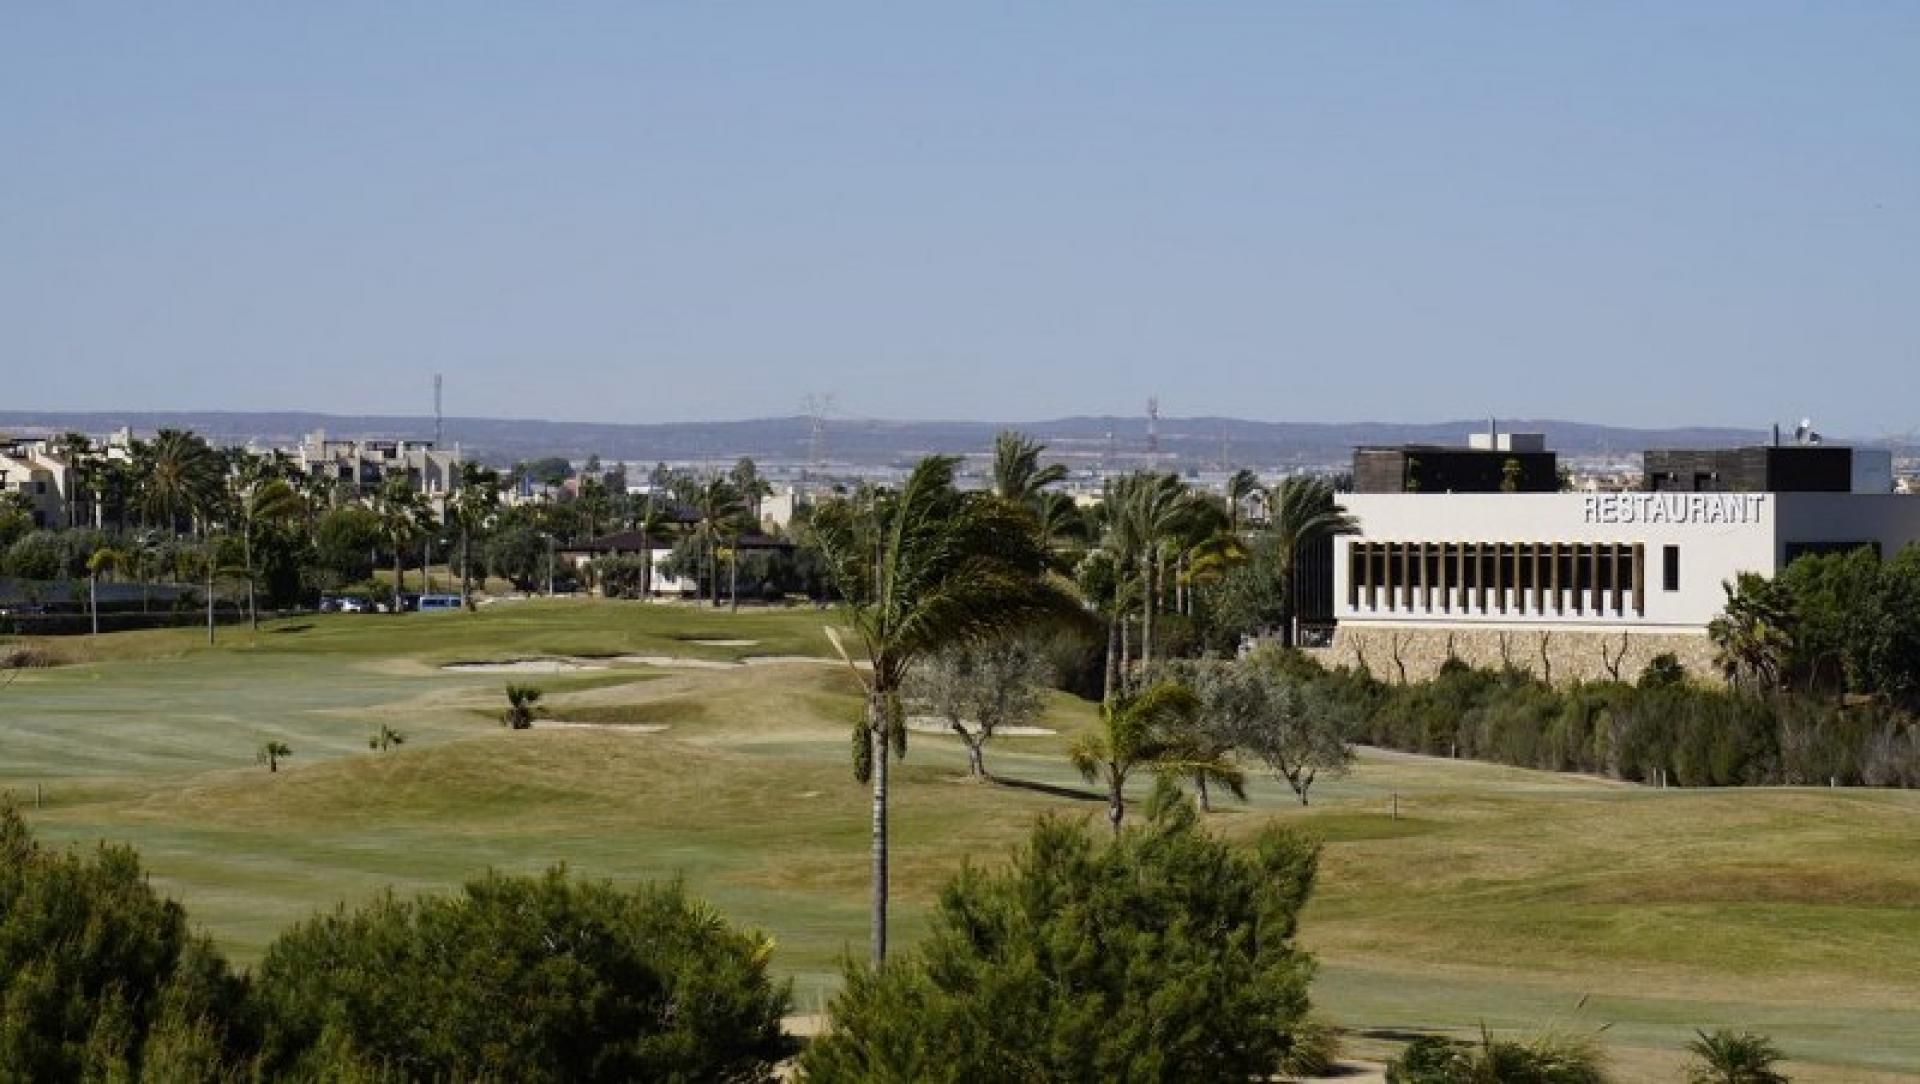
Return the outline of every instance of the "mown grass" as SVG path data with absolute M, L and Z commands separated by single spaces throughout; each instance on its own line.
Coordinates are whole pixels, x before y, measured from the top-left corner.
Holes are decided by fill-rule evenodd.
M 381 892 L 443 889 L 488 867 L 531 871 L 557 862 L 617 880 L 679 876 L 735 919 L 770 930 L 808 1008 L 834 984 L 838 959 L 863 945 L 867 880 L 865 791 L 850 779 L 846 742 L 861 699 L 846 667 L 807 662 L 694 670 L 610 664 L 607 670 L 511 678 L 542 686 L 555 718 L 610 726 L 509 732 L 497 723 L 506 676 L 443 672 L 445 661 L 635 654 L 713 658 L 828 653 L 818 611 L 739 613 L 566 601 L 505 604 L 477 615 L 340 616 L 250 635 L 230 629 L 211 651 L 179 631 L 59 643 L 96 661 L 23 675 L 0 695 L 0 786 L 47 797 L 32 815 L 41 831 L 58 840 L 125 839 L 140 847 L 156 878 L 238 959 L 254 960 L 277 931 L 318 909 Z M 1257 780 L 1248 805 L 1222 804 L 1209 823 L 1239 837 L 1280 822 L 1326 840 L 1321 884 L 1302 931 L 1322 963 L 1315 996 L 1334 1019 L 1357 1030 L 1532 1028 L 1561 1019 L 1587 994 L 1579 1026 L 1601 1026 L 1626 1065 L 1666 1067 L 1694 1027 L 1735 1026 L 1770 1031 L 1815 1080 L 1920 1070 L 1920 796 L 1889 792 L 1805 790 L 1663 791 L 1590 779 L 1370 752 L 1347 778 L 1322 782 L 1306 809 L 1284 787 Z M 1056 735 L 995 741 L 987 757 L 1003 786 L 967 784 L 954 740 L 916 732 L 896 777 L 898 937 L 911 941 L 941 883 L 964 862 L 999 863 L 1040 814 L 1099 819 L 1101 804 L 1060 756 L 1073 733 L 1095 721 L 1091 705 L 1057 696 L 1044 719 Z M 253 748 L 271 735 L 296 749 L 278 776 L 253 764 Z M 383 722 L 409 735 L 399 751 L 370 753 L 364 738 Z M 706 648 L 691 639 L 757 639 L 753 647 Z

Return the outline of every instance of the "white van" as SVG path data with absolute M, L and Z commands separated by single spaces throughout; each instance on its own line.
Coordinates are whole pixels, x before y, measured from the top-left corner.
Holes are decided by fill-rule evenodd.
M 456 611 L 461 609 L 461 598 L 457 595 L 422 595 L 418 600 L 417 609 L 421 612 L 446 611 Z

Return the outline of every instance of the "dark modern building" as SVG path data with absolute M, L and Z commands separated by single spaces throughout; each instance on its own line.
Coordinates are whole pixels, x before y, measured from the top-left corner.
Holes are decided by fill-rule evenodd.
M 1699 450 L 1685 449 L 1648 450 L 1643 454 L 1643 490 L 1653 492 L 1723 492 L 1768 493 L 1815 492 L 1843 493 L 1855 491 L 1854 448 L 1812 445 L 1765 445 L 1733 448 Z
M 1355 450 L 1353 460 L 1354 491 L 1360 493 L 1487 493 L 1510 492 L 1543 493 L 1558 492 L 1560 485 L 1556 452 L 1526 446 L 1490 448 L 1432 445 L 1403 445 L 1387 447 L 1362 447 Z

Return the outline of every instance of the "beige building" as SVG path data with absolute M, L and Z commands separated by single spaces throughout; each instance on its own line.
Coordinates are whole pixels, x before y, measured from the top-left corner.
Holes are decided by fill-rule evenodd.
M 71 525 L 75 474 L 70 465 L 56 453 L 48 440 L 0 440 L 0 492 L 16 493 L 25 498 L 28 510 L 36 527 L 63 528 Z
M 461 453 L 457 447 L 451 451 L 437 450 L 431 441 L 395 440 L 329 440 L 323 431 L 317 431 L 303 438 L 295 454 L 302 470 L 307 476 L 352 487 L 357 493 L 368 493 L 380 487 L 391 476 L 405 477 L 413 487 L 433 499 L 437 506 L 458 487 Z

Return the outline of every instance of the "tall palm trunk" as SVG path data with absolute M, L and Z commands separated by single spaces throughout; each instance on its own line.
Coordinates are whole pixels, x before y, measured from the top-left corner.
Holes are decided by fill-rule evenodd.
M 890 751 L 888 737 L 889 722 L 886 695 L 877 685 L 869 694 L 867 709 L 868 738 L 872 761 L 871 775 L 872 791 L 871 827 L 872 849 L 871 951 L 873 964 L 877 967 L 886 961 L 888 934 L 888 764 Z
M 254 577 L 254 571 L 251 556 L 251 532 L 250 528 L 243 532 L 243 560 L 247 582 L 247 602 L 250 626 L 254 632 L 258 632 L 258 623 Z
M 471 613 L 474 608 L 471 596 L 471 534 L 469 528 L 463 527 L 461 534 L 461 591 L 462 607 Z
M 89 578 L 90 582 L 89 605 L 91 624 L 91 633 L 96 639 L 99 633 L 98 594 L 99 579 L 97 571 L 90 571 Z
M 737 613 L 739 605 L 738 590 L 738 569 L 739 547 L 737 538 L 730 554 L 730 571 L 729 600 L 731 612 Z
M 1282 646 L 1289 648 L 1296 646 L 1298 621 L 1297 578 L 1297 543 L 1290 542 L 1285 549 L 1287 565 L 1283 578 L 1284 584 L 1282 599 Z
M 1150 558 L 1143 571 L 1144 591 L 1140 657 L 1143 671 L 1151 666 L 1153 651 L 1154 620 L 1158 596 L 1157 558 Z
M 1130 687 L 1132 682 L 1130 642 L 1131 622 L 1129 616 L 1123 612 L 1119 618 L 1120 630 L 1119 677 L 1122 690 Z
M 650 600 L 652 593 L 653 565 L 653 550 L 650 535 L 646 530 L 642 528 L 641 535 L 643 566 L 641 576 L 641 593 L 643 600 Z
M 215 643 L 214 567 L 214 559 L 209 547 L 206 574 L 206 599 L 207 641 L 210 646 Z
M 404 588 L 404 575 L 403 552 L 401 546 L 396 542 L 394 549 L 394 586 L 392 594 L 393 613 L 402 613 L 402 595 Z
M 1120 661 L 1121 627 L 1123 619 L 1116 599 L 1115 610 L 1108 620 L 1103 699 L 1111 699 L 1120 693 Z

